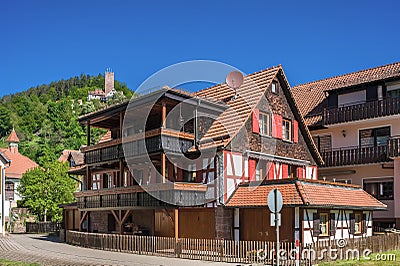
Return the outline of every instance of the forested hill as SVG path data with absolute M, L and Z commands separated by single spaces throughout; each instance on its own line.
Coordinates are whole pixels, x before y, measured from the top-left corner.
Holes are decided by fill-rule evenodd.
M 5 96 L 0 99 L 0 146 L 7 147 L 6 138 L 14 126 L 17 133 L 20 139 L 19 149 L 21 153 L 29 157 L 43 166 L 47 163 L 55 160 L 59 157 L 62 150 L 67 149 L 77 149 L 86 142 L 86 136 L 84 127 L 78 123 L 77 119 L 80 115 L 94 111 L 100 108 L 127 100 L 132 96 L 133 92 L 123 83 L 115 80 L 115 89 L 123 94 L 119 93 L 115 94 L 113 98 L 104 103 L 97 100 L 87 102 L 87 95 L 88 91 L 101 90 L 104 88 L 104 76 L 100 74 L 96 76 L 84 75 L 84 74 L 64 80 L 56 81 L 49 84 L 30 88 L 23 92 Z M 92 134 L 93 141 L 97 141 L 105 131 L 97 129 L 93 129 Z M 82 105 L 78 103 L 79 98 L 83 101 Z

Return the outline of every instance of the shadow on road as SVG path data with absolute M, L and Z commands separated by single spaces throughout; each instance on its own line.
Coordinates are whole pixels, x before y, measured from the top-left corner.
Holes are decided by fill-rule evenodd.
M 62 243 L 57 235 L 52 234 L 44 235 L 40 235 L 28 234 L 27 236 L 33 239 L 41 240 L 46 241 L 57 243 Z

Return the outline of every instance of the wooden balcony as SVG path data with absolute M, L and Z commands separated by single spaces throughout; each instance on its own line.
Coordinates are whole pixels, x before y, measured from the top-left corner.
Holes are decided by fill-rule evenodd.
M 341 123 L 351 122 L 361 120 L 400 114 L 400 98 L 386 98 L 381 100 L 371 101 L 364 103 L 354 105 L 335 108 L 329 109 L 325 109 L 323 113 L 323 125 L 331 125 Z
M 394 136 L 390 138 L 388 142 L 388 156 L 393 159 L 395 158 L 399 158 L 400 156 L 400 136 Z
M 90 146 L 81 150 L 85 153 L 85 163 L 89 165 L 99 163 L 117 160 L 125 158 L 125 156 L 131 157 L 140 156 L 146 154 L 156 153 L 162 151 L 174 152 L 178 153 L 185 152 L 194 145 L 194 136 L 195 135 L 170 129 L 158 129 L 149 131 L 124 138 L 124 142 L 122 139 L 118 139 Z
M 174 183 L 152 184 L 146 186 L 141 186 L 123 187 L 107 189 L 83 191 L 74 193 L 78 203 L 78 209 L 85 210 L 90 210 L 127 209 L 149 207 L 155 208 L 160 207 L 187 206 L 198 206 L 204 204 L 207 185 L 195 183 L 189 183 L 178 182 Z M 159 200 L 160 199 L 166 199 L 166 202 Z
M 383 162 L 387 162 L 391 160 L 389 159 L 387 151 L 389 147 L 385 145 L 383 146 L 379 146 L 361 147 L 357 146 L 353 147 L 348 147 L 337 149 L 331 151 L 321 152 L 322 157 L 325 163 L 324 167 L 331 167 L 351 165 L 367 164 Z

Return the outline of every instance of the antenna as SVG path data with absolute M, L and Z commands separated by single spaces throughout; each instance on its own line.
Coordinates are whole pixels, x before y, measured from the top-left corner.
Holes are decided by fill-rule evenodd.
M 237 90 L 243 83 L 243 75 L 241 72 L 237 71 L 232 71 L 234 72 L 231 72 L 227 75 L 226 80 L 227 85 L 231 88 L 234 89 L 234 95 L 232 98 L 232 99 L 236 99 L 238 95 L 237 94 Z

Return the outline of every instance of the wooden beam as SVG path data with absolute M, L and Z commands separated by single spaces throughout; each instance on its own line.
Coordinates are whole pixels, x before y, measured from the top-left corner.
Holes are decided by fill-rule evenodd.
M 122 111 L 121 110 L 119 118 L 120 134 L 120 138 L 122 138 L 123 134 L 123 122 L 124 116 Z
M 86 186 L 85 190 L 90 190 L 91 188 L 91 180 L 92 180 L 90 176 L 90 170 L 88 164 L 86 167 Z
M 166 103 L 164 99 L 162 102 L 162 128 L 166 128 Z
M 119 177 L 119 182 L 118 186 L 121 187 L 125 186 L 124 185 L 123 182 L 124 178 L 123 180 L 124 172 L 124 168 L 123 159 L 120 159 L 119 164 L 119 168 L 120 172 Z
M 87 121 L 86 127 L 87 131 L 87 146 L 90 146 L 91 142 L 90 141 L 91 137 L 90 126 L 90 121 L 91 120 Z
M 84 211 L 83 214 L 80 219 L 79 226 L 79 231 L 83 230 L 82 229 L 82 224 L 86 217 L 88 213 L 88 211 Z
M 115 219 L 118 224 L 120 223 L 120 220 L 116 214 L 114 210 L 111 210 L 111 212 L 113 215 Z
M 166 181 L 166 156 L 164 152 L 162 152 L 162 167 L 161 165 L 162 169 L 162 183 L 165 183 Z
M 122 221 L 121 219 L 122 224 L 125 223 L 125 222 L 129 216 L 132 212 L 132 210 L 127 210 L 127 211 L 122 218 Z
M 175 239 L 178 240 L 179 236 L 179 213 L 178 208 L 175 208 L 174 211 L 174 231 Z

